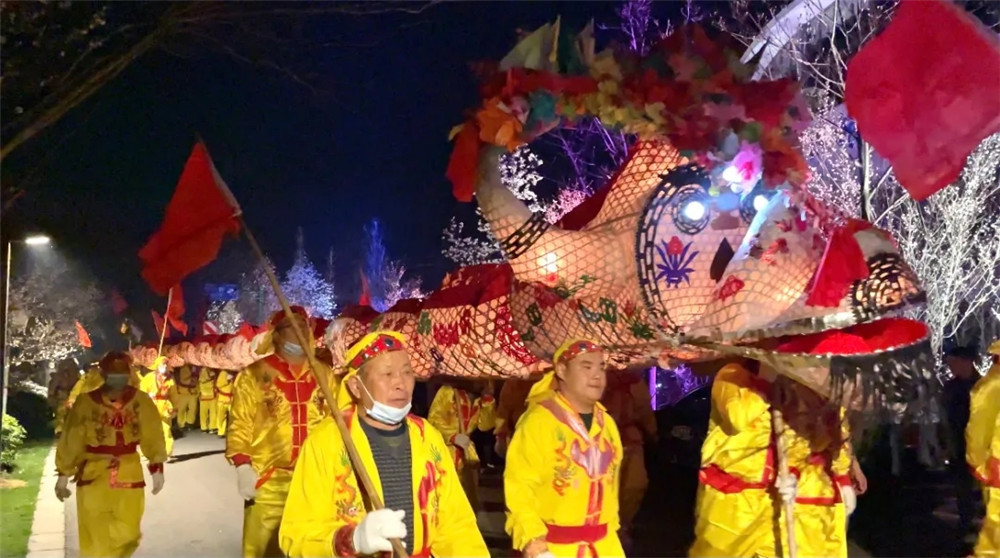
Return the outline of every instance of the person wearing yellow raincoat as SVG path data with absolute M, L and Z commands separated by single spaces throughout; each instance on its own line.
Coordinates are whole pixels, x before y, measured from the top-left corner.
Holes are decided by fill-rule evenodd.
M 607 383 L 603 349 L 591 341 L 575 339 L 566 342 L 555 352 L 553 360 L 555 368 L 534 385 L 529 396 L 529 406 L 517 424 L 507 452 L 504 485 L 507 512 L 506 531 L 512 538 L 513 546 L 527 558 L 620 558 L 625 556 L 619 537 L 619 477 L 623 454 L 621 438 L 615 421 L 600 403 Z
M 442 434 L 426 421 L 409 414 L 415 379 L 402 336 L 395 332 L 371 332 L 349 348 L 345 355 L 348 371 L 340 384 L 337 402 L 364 467 L 385 507 L 374 511 L 366 511 L 366 502 L 335 421 L 327 418 L 307 439 L 294 473 L 280 532 L 281 548 L 291 558 L 371 555 L 392 550 L 389 538 L 399 539 L 413 558 L 446 557 L 486 557 L 490 554 L 476 523 L 476 519 L 458 479 Z
M 226 438 L 226 458 L 236 467 L 238 490 L 245 501 L 242 542 L 242 556 L 247 557 L 283 556 L 278 545 L 278 530 L 294 467 L 306 437 L 329 412 L 305 354 L 305 349 L 299 345 L 291 323 L 280 310 L 273 315 L 271 340 L 260 347 L 261 354 L 267 354 L 273 346 L 274 354 L 256 362 L 239 373 L 233 385 L 233 395 Z M 305 310 L 297 306 L 292 308 L 302 332 L 307 335 L 309 344 L 314 343 Z M 332 370 L 326 369 L 318 372 L 327 375 L 330 385 L 334 384 Z
M 217 414 L 217 423 L 218 435 L 223 438 L 226 434 L 226 431 L 229 419 L 229 413 L 233 397 L 233 382 L 235 375 L 234 371 L 224 370 L 220 370 L 215 384 L 217 396 L 216 408 Z
M 621 524 L 620 537 L 626 547 L 630 541 L 630 531 L 633 519 L 638 512 L 647 489 L 649 481 L 645 465 L 644 445 L 647 440 L 655 444 L 657 436 L 657 423 L 652 407 L 649 388 L 640 376 L 638 370 L 630 370 L 610 377 L 602 402 L 617 424 L 621 435 L 624 451 L 620 479 L 620 520 Z
M 992 355 L 993 363 L 987 374 L 977 382 L 971 393 L 970 418 L 966 428 L 966 459 L 974 475 L 981 482 L 986 513 L 972 554 L 977 557 L 1000 557 L 1000 341 L 995 341 L 987 351 Z
M 61 433 L 63 424 L 69 409 L 66 403 L 73 388 L 80 378 L 79 368 L 75 360 L 68 358 L 59 362 L 49 381 L 47 402 L 54 413 L 54 431 L 57 436 Z
M 153 486 L 152 494 L 158 494 L 164 485 L 163 465 L 167 458 L 158 410 L 147 395 L 130 385 L 130 358 L 122 353 L 109 353 L 100 362 L 99 369 L 105 377 L 99 389 L 88 391 L 75 402 L 69 413 L 56 449 L 56 465 L 59 475 L 55 489 L 56 497 L 63 501 L 71 495 L 68 487 L 69 479 L 73 477 L 77 487 L 77 511 L 80 555 L 84 557 L 127 557 L 132 555 L 138 546 L 141 537 L 140 526 L 144 508 L 144 479 L 137 447 L 148 457 Z
M 205 367 L 201 367 L 198 377 L 199 404 L 200 427 L 203 432 L 213 432 L 217 430 L 217 406 L 216 381 L 219 371 Z
M 846 518 L 856 499 L 849 474 L 851 457 L 841 410 L 829 407 L 811 390 L 784 378 L 777 379 L 768 368 L 766 378 L 750 371 L 759 367 L 755 362 L 726 364 L 716 375 L 712 388 L 712 403 L 708 434 L 703 444 L 696 512 L 695 541 L 689 551 L 691 557 L 751 556 L 774 557 L 787 556 L 787 534 L 783 498 L 795 498 L 795 534 L 799 557 L 846 557 Z M 783 436 L 786 444 L 790 475 L 786 480 L 777 477 L 777 449 L 773 439 L 771 413 L 773 386 L 771 380 L 779 382 L 786 394 L 779 405 L 788 424 Z
M 474 512 L 478 512 L 479 508 L 478 486 L 480 459 L 470 436 L 475 430 L 489 431 L 493 429 L 496 421 L 492 382 L 488 382 L 481 397 L 475 397 L 464 389 L 457 385 L 442 385 L 436 393 L 428 414 L 428 420 L 445 438 L 464 489 Z
M 85 394 L 98 389 L 104 384 L 104 375 L 98 365 L 93 365 L 76 381 L 65 403 L 67 411 L 71 408 L 80 395 Z M 130 373 L 128 382 L 130 386 L 139 389 L 141 382 L 141 377 L 136 367 L 133 367 Z
M 198 379 L 190 365 L 186 364 L 176 370 L 173 375 L 175 384 L 172 396 L 176 412 L 176 420 L 179 428 L 185 430 L 197 424 L 198 414 Z
M 154 362 L 149 372 L 141 379 L 139 389 L 148 395 L 153 401 L 160 413 L 165 444 L 168 457 L 172 455 L 172 450 L 174 441 L 171 428 L 171 424 L 175 415 L 175 410 L 171 396 L 174 389 L 174 382 L 167 367 L 165 357 L 159 356 Z

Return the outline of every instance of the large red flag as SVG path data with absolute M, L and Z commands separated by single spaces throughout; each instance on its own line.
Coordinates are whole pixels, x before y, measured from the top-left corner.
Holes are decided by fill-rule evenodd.
M 91 340 L 87 332 L 79 321 L 75 321 L 75 325 L 77 332 L 80 345 L 86 348 L 91 348 L 92 346 Z
M 855 119 L 862 137 L 893 165 L 897 179 L 915 200 L 922 200 L 956 180 L 960 175 L 969 154 L 988 136 L 1000 130 L 1000 48 L 996 37 L 972 16 L 946 0 L 904 0 L 886 29 L 862 48 L 852 59 L 847 69 L 845 99 L 849 115 Z
M 116 315 L 120 315 L 126 311 L 128 307 L 128 305 L 124 298 L 121 294 L 117 289 L 113 289 L 111 293 L 111 302 L 113 311 Z
M 163 327 L 170 327 L 165 324 L 164 319 L 156 310 L 151 311 L 152 317 L 154 324 L 155 329 L 158 336 L 166 336 L 163 332 Z
M 166 313 L 166 318 L 173 329 L 179 332 L 183 335 L 187 335 L 188 331 L 188 327 L 183 320 L 183 316 L 185 311 L 184 297 L 180 284 L 177 284 L 172 287 L 169 293 L 169 304 Z
M 185 276 L 216 259 L 224 234 L 238 234 L 240 227 L 237 217 L 240 213 L 239 206 L 215 168 L 204 145 L 198 141 L 189 157 L 172 198 L 166 209 L 165 218 L 160 228 L 140 251 L 139 256 L 143 263 L 142 276 L 157 294 L 166 295 L 169 289 L 180 282 Z

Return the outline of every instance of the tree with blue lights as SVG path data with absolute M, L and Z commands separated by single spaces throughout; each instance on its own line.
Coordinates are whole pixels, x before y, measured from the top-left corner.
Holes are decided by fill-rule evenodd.
M 334 300 L 334 285 L 326 280 L 309 259 L 304 248 L 304 235 L 299 227 L 296 240 L 297 244 L 295 259 L 292 266 L 286 273 L 281 286 L 290 303 L 304 307 L 310 316 L 329 318 L 334 317 L 336 308 Z
M 417 278 L 405 279 L 406 267 L 400 262 L 392 260 L 389 255 L 384 239 L 382 226 L 378 219 L 372 219 L 368 225 L 364 227 L 366 238 L 366 251 L 362 272 L 368 283 L 371 307 L 377 311 L 382 312 L 387 310 L 400 300 L 411 298 L 421 298 L 425 295 L 421 291 L 421 280 Z

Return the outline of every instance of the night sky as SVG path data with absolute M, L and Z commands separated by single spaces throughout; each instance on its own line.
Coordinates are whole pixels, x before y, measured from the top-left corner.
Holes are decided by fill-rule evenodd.
M 316 21 L 319 33 L 343 44 L 325 49 L 308 66 L 323 77 L 324 89 L 315 93 L 274 71 L 239 61 L 207 48 L 175 55 L 160 51 L 147 55 L 58 124 L 11 156 L 10 165 L 35 168 L 41 178 L 8 215 L 20 229 L 49 232 L 61 254 L 87 266 L 105 288 L 118 287 L 135 309 L 161 305 L 139 277 L 138 250 L 158 226 L 197 133 L 204 138 L 220 173 L 234 192 L 263 247 L 283 271 L 292 263 L 296 227 L 303 226 L 308 254 L 321 271 L 331 245 L 336 255 L 338 297 L 356 297 L 363 225 L 375 216 L 384 222 L 390 254 L 423 277 L 425 288 L 435 288 L 451 264 L 441 256 L 441 232 L 452 215 L 472 211 L 453 200 L 444 174 L 450 149 L 446 134 L 479 99 L 468 62 L 500 58 L 515 44 L 517 28 L 532 29 L 562 14 L 564 23 L 579 29 L 591 16 L 599 23 L 616 24 L 615 2 L 465 2 L 439 4 L 418 15 L 326 16 Z M 228 240 L 225 253 L 243 253 L 246 242 Z M 670 2 L 657 8 L 666 18 L 680 6 Z M 188 289 L 188 302 L 195 300 L 196 276 Z M 612 32 L 598 30 L 599 43 Z

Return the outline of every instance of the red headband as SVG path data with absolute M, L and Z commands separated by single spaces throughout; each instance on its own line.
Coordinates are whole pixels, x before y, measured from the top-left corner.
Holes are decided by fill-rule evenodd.
M 555 363 L 563 362 L 567 362 L 584 353 L 598 352 L 602 351 L 601 347 L 591 341 L 583 340 L 575 342 L 558 354 Z
M 381 354 L 389 352 L 404 350 L 404 345 L 400 340 L 388 335 L 383 334 L 378 336 L 362 349 L 360 353 L 353 358 L 348 365 L 351 370 L 358 370 L 366 362 Z

